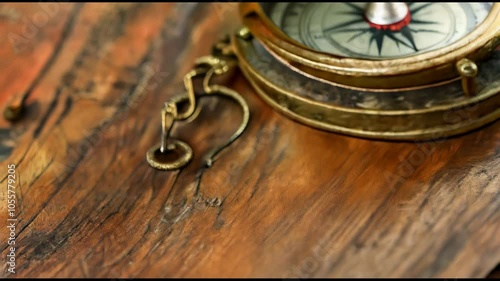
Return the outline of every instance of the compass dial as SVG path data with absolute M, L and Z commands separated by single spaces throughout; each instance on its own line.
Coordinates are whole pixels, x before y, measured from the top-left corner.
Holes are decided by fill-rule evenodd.
M 269 17 L 284 33 L 294 40 L 316 50 L 346 57 L 372 59 L 392 59 L 416 55 L 445 47 L 464 37 L 482 23 L 489 13 L 493 3 L 420 3 L 408 3 L 409 14 L 402 21 L 389 25 L 379 25 L 369 22 L 365 16 L 365 10 L 367 3 L 277 3 L 271 6 L 267 11 Z

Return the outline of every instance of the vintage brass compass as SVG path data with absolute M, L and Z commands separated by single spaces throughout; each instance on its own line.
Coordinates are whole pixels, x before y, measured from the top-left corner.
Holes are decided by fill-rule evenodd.
M 226 42 L 218 42 L 211 57 L 202 58 L 185 80 L 187 95 L 168 101 L 162 113 L 163 126 L 162 143 L 148 151 L 148 162 L 154 167 L 167 170 L 179 168 L 188 163 L 193 153 L 187 144 L 170 140 L 170 129 L 174 121 L 187 119 L 193 113 L 198 97 L 216 94 L 233 98 L 242 106 L 244 114 L 242 126 L 225 145 L 209 155 L 206 163 L 211 163 L 215 155 L 240 135 L 248 123 L 249 110 L 244 101 L 237 93 L 225 87 L 211 83 L 211 78 L 228 73 L 232 65 L 238 65 L 247 79 L 262 99 L 279 112 L 297 121 L 316 128 L 349 135 L 377 139 L 402 140 L 424 140 L 440 138 L 464 133 L 496 120 L 500 117 L 500 3 L 412 3 L 392 2 L 384 3 L 240 3 L 240 15 L 243 27 Z M 184 154 L 177 163 L 160 163 L 158 155 L 177 149 L 184 149 Z M 204 94 L 194 94 L 192 78 L 196 75 L 204 76 Z M 180 100 L 189 101 L 188 112 L 178 113 Z

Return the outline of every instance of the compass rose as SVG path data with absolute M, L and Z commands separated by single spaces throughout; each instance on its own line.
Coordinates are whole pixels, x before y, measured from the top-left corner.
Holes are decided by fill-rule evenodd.
M 351 3 L 346 3 L 352 10 L 343 13 L 354 16 L 351 20 L 347 21 L 325 29 L 323 32 L 326 34 L 352 32 L 357 32 L 348 39 L 347 43 L 365 34 L 370 34 L 368 46 L 369 51 L 374 41 L 376 42 L 378 53 L 380 57 L 385 40 L 391 40 L 395 42 L 398 48 L 402 45 L 414 50 L 416 53 L 419 49 L 414 39 L 414 34 L 420 32 L 437 33 L 444 34 L 438 30 L 439 26 L 439 22 L 433 21 L 420 20 L 415 17 L 435 3 L 428 3 L 418 6 L 414 3 L 404 4 L 407 8 L 407 10 L 398 9 L 399 15 L 396 13 L 393 15 L 398 21 L 387 21 L 387 23 L 380 23 L 371 19 L 367 15 L 367 10 Z M 366 27 L 356 28 L 350 26 L 364 22 L 367 23 Z M 404 39 L 398 38 L 396 34 L 401 34 Z

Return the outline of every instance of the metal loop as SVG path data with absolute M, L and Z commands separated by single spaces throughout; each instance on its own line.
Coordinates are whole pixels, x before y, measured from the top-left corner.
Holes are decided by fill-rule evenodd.
M 189 163 L 193 157 L 193 151 L 191 147 L 186 143 L 179 140 L 172 140 L 171 146 L 169 147 L 167 151 L 161 151 L 161 144 L 158 144 L 150 149 L 147 153 L 146 158 L 149 164 L 154 168 L 161 170 L 166 170 L 168 171 L 180 169 Z M 160 155 L 165 155 L 179 150 L 181 152 L 179 156 L 173 161 L 165 161 L 160 159 Z
M 240 125 L 236 131 L 226 142 L 218 147 L 214 148 L 212 151 L 205 155 L 205 163 L 207 167 L 211 167 L 216 160 L 219 155 L 222 151 L 224 149 L 233 143 L 244 131 L 249 123 L 250 113 L 248 105 L 241 95 L 240 95 L 235 91 L 225 87 L 216 85 L 218 86 L 211 86 L 211 92 L 204 95 L 205 96 L 212 95 L 218 95 L 227 97 L 231 98 L 238 103 L 242 110 L 243 115 Z

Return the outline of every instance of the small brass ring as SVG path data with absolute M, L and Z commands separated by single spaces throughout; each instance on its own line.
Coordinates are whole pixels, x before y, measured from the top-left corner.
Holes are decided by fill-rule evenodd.
M 477 76 L 478 72 L 478 68 L 476 64 L 472 61 L 468 59 L 464 58 L 457 62 L 456 66 L 458 71 L 461 76 L 466 77 L 473 77 Z
M 175 161 L 171 162 L 164 162 L 160 161 L 155 157 L 159 152 L 160 154 L 161 144 L 158 144 L 150 149 L 147 153 L 147 161 L 151 167 L 160 170 L 164 170 L 168 171 L 175 170 L 179 169 L 185 166 L 190 162 L 193 157 L 193 151 L 191 147 L 186 143 L 182 141 L 178 140 L 171 140 L 171 145 L 172 149 L 167 150 L 166 154 L 175 150 L 181 150 L 181 155 Z

